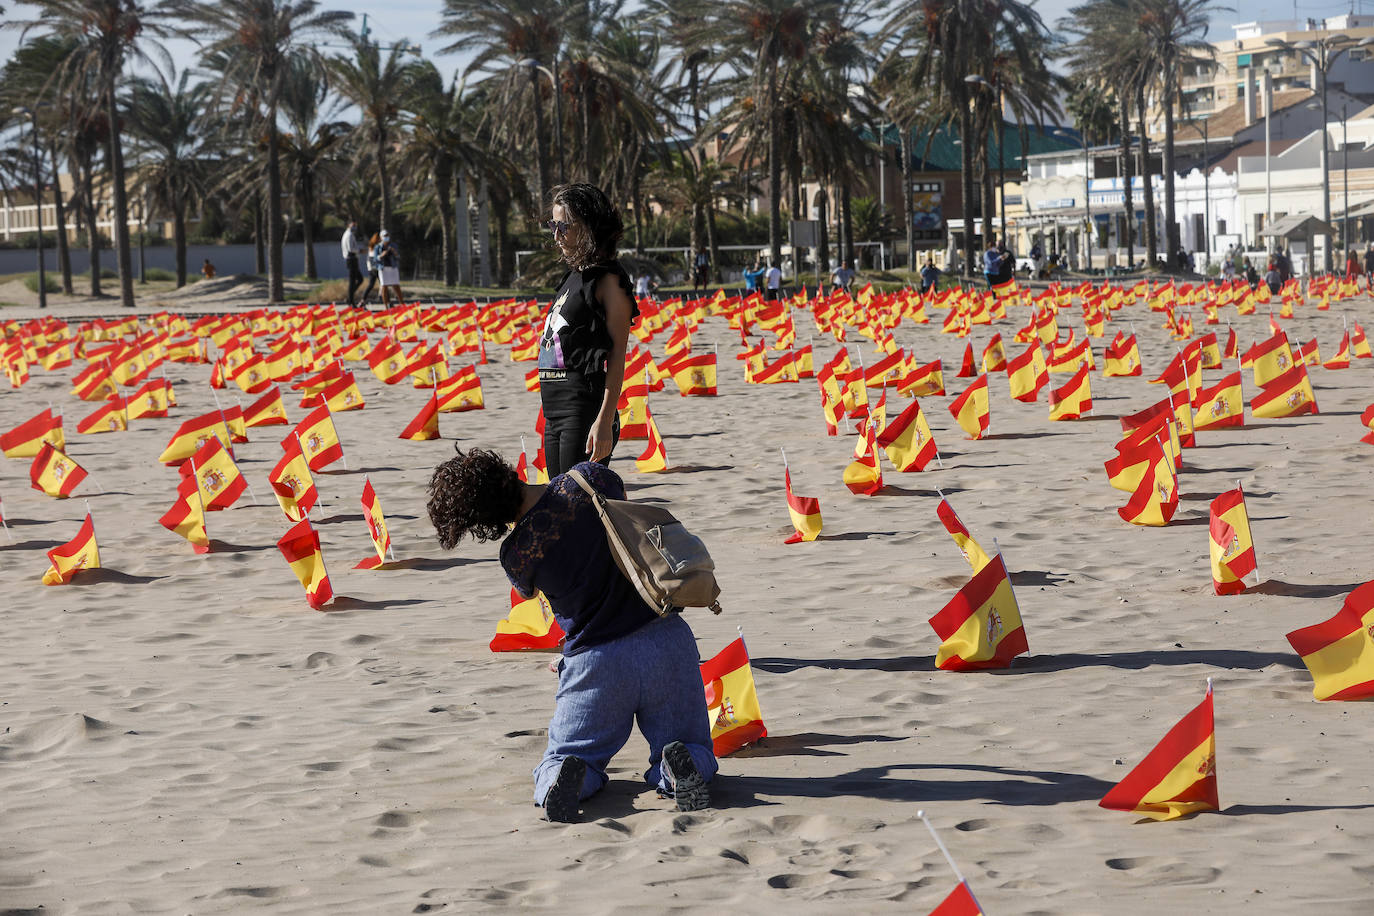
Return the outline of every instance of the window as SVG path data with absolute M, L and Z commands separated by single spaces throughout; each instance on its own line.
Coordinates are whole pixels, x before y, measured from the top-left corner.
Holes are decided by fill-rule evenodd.
M 1249 53 L 1243 53 L 1237 55 L 1237 65 L 1243 67 L 1252 65 L 1252 55 Z
M 1227 234 L 1227 223 L 1225 219 L 1218 219 L 1216 222 L 1217 227 L 1216 232 L 1217 235 L 1223 235 Z

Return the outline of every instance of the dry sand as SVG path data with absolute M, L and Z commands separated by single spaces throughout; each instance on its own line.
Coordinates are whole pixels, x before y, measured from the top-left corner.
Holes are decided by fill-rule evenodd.
M 1369 913 L 1374 895 L 1374 816 L 1367 704 L 1320 703 L 1283 633 L 1330 617 L 1348 590 L 1369 578 L 1371 447 L 1359 442 L 1374 360 L 1312 374 L 1322 414 L 1205 434 L 1185 454 L 1180 511 L 1167 529 L 1132 528 L 1113 511 L 1126 501 L 1102 472 L 1122 416 L 1158 399 L 1161 386 L 1094 375 L 1094 418 L 1050 424 L 1046 405 L 1011 402 L 1004 378 L 992 378 L 992 438 L 966 442 L 939 397 L 924 399 L 945 469 L 895 475 L 874 499 L 851 495 L 840 482 L 854 439 L 825 437 L 815 384 L 747 386 L 724 320 L 712 319 L 697 342 L 721 344 L 719 398 L 651 397 L 672 469 L 654 476 L 633 469 L 640 442 L 622 443 L 614 463 L 634 497 L 667 500 L 714 548 L 727 613 L 689 615 L 705 657 L 745 630 L 770 737 L 723 762 L 713 810 L 683 816 L 640 782 L 647 750 L 637 733 L 612 766 L 611 781 L 576 826 L 547 825 L 530 802 L 530 772 L 541 752 L 555 686 L 546 655 L 493 655 L 486 646 L 509 603 L 494 544 L 439 551 L 423 509 L 425 481 L 458 441 L 518 453 L 521 432 L 532 444 L 537 401 L 501 348 L 482 371 L 487 410 L 441 417 L 443 440 L 419 443 L 394 438 L 428 394 L 357 373 L 369 408 L 337 417 L 350 468 L 320 475 L 323 544 L 338 599 L 326 614 L 312 611 L 274 544 L 287 526 L 266 485 L 282 429 L 256 428 L 238 454 L 259 500 L 209 517 L 215 552 L 201 557 L 156 522 L 171 502 L 176 474 L 155 460 L 178 422 L 213 407 L 205 366 L 168 365 L 181 405 L 169 419 L 136 421 L 126 434 L 78 436 L 74 423 L 91 408 L 68 395 L 71 370 L 36 374 L 22 390 L 0 390 L 0 430 L 55 402 L 65 409 L 70 451 L 93 475 L 77 492 L 90 502 L 105 568 L 58 589 L 40 585 L 46 550 L 73 537 L 86 506 L 28 489 L 28 460 L 0 460 L 0 495 L 16 544 L 0 543 L 0 800 L 0 914 L 473 912 L 517 906 L 562 913 L 723 912 L 928 912 L 956 883 L 916 812 L 927 811 L 989 914 Z M 1012 573 L 1032 653 L 1007 671 L 964 675 L 933 670 L 937 641 L 926 622 L 968 578 L 968 568 L 934 516 L 939 486 L 986 547 L 997 537 Z M 1096 803 L 1202 696 L 1207 676 L 1215 678 L 1221 812 L 1156 825 Z M 1225 599 L 1212 594 L 1207 559 L 1207 501 L 1242 480 L 1265 586 Z M 371 548 L 358 500 L 368 474 L 389 517 L 402 570 L 352 571 Z M 819 542 L 790 546 L 778 446 L 786 447 L 797 492 L 820 497 L 825 527 Z M 1306 304 L 1287 326 L 1294 342 L 1316 335 L 1330 357 L 1346 311 L 1374 326 L 1368 297 L 1321 312 Z M 924 360 L 944 358 L 950 394 L 965 341 L 905 322 L 896 337 Z M 1136 324 L 1147 372 L 1161 370 L 1176 346 L 1142 305 L 1117 316 Z M 1233 317 L 1243 347 L 1266 335 L 1266 316 Z M 1008 341 L 1025 310 L 997 325 Z

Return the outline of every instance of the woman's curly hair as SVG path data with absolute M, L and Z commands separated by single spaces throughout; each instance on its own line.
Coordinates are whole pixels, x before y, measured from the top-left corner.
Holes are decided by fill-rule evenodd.
M 523 496 L 523 486 L 515 469 L 493 450 L 472 449 L 465 453 L 455 445 L 457 456 L 437 466 L 430 481 L 427 508 L 430 519 L 436 529 L 440 545 L 445 549 L 453 549 L 467 534 L 479 541 L 495 540 L 505 536 L 518 515 Z
M 615 260 L 618 252 L 618 245 L 624 233 L 624 224 L 621 215 L 602 190 L 594 185 L 578 183 L 554 187 L 552 194 L 552 203 L 560 205 L 585 229 L 579 246 L 565 258 L 570 267 L 578 270 Z

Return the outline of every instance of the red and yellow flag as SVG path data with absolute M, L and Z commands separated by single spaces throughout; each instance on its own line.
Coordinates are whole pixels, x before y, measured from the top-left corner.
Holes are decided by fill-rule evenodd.
M 180 479 L 177 489 L 177 500 L 173 505 L 159 520 L 164 527 L 190 542 L 195 553 L 202 554 L 210 552 L 210 544 L 205 523 L 204 509 L 200 496 L 199 480 L 190 476 L 186 476 Z
M 983 912 L 968 886 L 966 881 L 962 881 L 935 909 L 930 912 L 929 916 L 983 916 Z
M 984 373 L 1005 371 L 1006 367 L 1005 351 L 1000 333 L 995 333 L 982 352 L 982 368 Z
M 87 434 L 93 434 L 127 430 L 127 417 L 123 398 L 116 396 L 105 402 L 100 408 L 78 421 L 77 428 L 78 433 Z
M 947 531 L 954 540 L 965 560 L 970 564 L 973 574 L 976 575 L 988 565 L 990 559 L 959 518 L 947 499 L 943 498 L 937 507 L 937 515 Z
M 1250 406 L 1253 417 L 1274 418 L 1290 417 L 1308 413 L 1319 414 L 1311 383 L 1304 365 L 1300 363 L 1290 367 L 1287 371 L 1275 377 L 1251 400 Z
M 1066 384 L 1050 391 L 1049 398 L 1050 413 L 1049 420 L 1054 421 L 1080 419 L 1085 412 L 1091 411 L 1092 407 L 1091 389 L 1088 366 L 1084 363 Z
M 313 482 L 313 478 L 299 439 L 293 433 L 282 440 L 281 445 L 284 453 L 269 475 L 269 481 L 277 500 L 288 520 L 295 522 L 303 520 L 318 501 L 318 492 Z
M 1347 595 L 1340 610 L 1329 620 L 1288 633 L 1287 639 L 1306 665 L 1314 680 L 1314 697 L 1318 700 L 1353 700 L 1374 697 L 1374 582 L 1368 582 L 1357 587 Z
M 247 488 L 247 482 L 239 470 L 228 447 L 217 437 L 213 437 L 180 467 L 182 477 L 192 476 L 197 480 L 202 504 L 206 511 L 222 510 L 231 506 Z
M 54 448 L 50 442 L 44 441 L 30 468 L 31 487 L 55 498 L 68 498 L 79 483 L 86 478 L 87 472 L 73 459 L 60 450 Z
M 1213 696 L 1210 682 L 1204 700 L 1175 725 L 1130 773 L 1107 793 L 1099 803 L 1100 807 L 1137 814 L 1155 820 L 1169 820 L 1220 807 L 1217 784 Z
M 37 456 L 45 442 L 50 444 L 59 451 L 65 449 L 65 438 L 61 413 L 54 415 L 50 408 L 45 408 L 42 412 L 0 436 L 0 448 L 7 458 L 29 458 Z
M 647 380 L 627 380 L 622 389 L 618 405 L 620 428 L 620 439 L 645 439 L 648 435 L 647 413 L 650 386 Z
M 369 366 L 378 379 L 386 384 L 395 384 L 404 379 L 408 371 L 408 361 L 401 348 L 393 337 L 389 336 L 378 343 L 367 356 Z
M 1241 593 L 1245 590 L 1244 576 L 1257 570 L 1257 565 L 1242 487 L 1219 494 L 1211 503 L 1209 529 L 1210 559 L 1215 592 L 1220 595 Z
M 388 527 L 378 498 L 370 482 L 370 478 L 366 478 L 361 500 L 372 541 L 377 553 L 376 557 L 367 557 L 355 565 L 354 569 L 374 569 L 385 563 L 391 542 Z
M 321 549 L 319 537 L 309 520 L 305 519 L 293 526 L 277 543 L 281 552 L 305 590 L 308 603 L 314 609 L 319 610 L 332 599 L 333 593 Z
M 460 412 L 484 409 L 484 402 L 481 381 L 476 372 L 475 367 L 468 367 L 464 370 L 460 370 L 448 379 L 437 383 L 435 394 L 439 412 Z
M 856 458 L 846 468 L 843 474 L 843 482 L 854 494 L 873 495 L 883 488 L 882 473 L 877 451 L 876 438 L 872 423 L 865 421 L 860 434 L 861 438 L 856 451 Z
M 179 465 L 191 456 L 213 438 L 217 437 L 227 444 L 233 440 L 232 432 L 224 414 L 219 411 L 213 411 L 184 421 L 159 457 L 159 461 L 166 465 Z
M 420 411 L 400 433 L 398 438 L 414 441 L 426 441 L 440 438 L 438 415 L 438 406 L 437 395 L 432 395 L 426 402 Z
M 312 471 L 318 471 L 343 457 L 342 446 L 327 406 L 321 406 L 310 413 L 297 424 L 294 431 Z
M 336 380 L 332 382 L 319 393 L 317 402 L 327 404 L 332 412 L 340 412 L 364 409 L 367 403 L 357 385 L 355 377 L 351 371 L 346 371 Z M 314 404 L 303 406 L 315 406 Z
M 175 393 L 167 378 L 160 377 L 149 380 L 137 391 L 126 398 L 124 402 L 125 413 L 128 420 L 150 417 L 159 418 L 167 416 L 169 407 L 176 405 Z
M 666 450 L 657 426 L 652 414 L 646 410 L 648 429 L 647 443 L 644 451 L 636 460 L 636 467 L 640 472 L 653 473 L 662 471 L 667 468 Z
M 1350 340 L 1350 335 L 1347 330 L 1342 337 L 1336 355 L 1323 363 L 1323 367 L 1329 370 L 1349 369 L 1351 363 Z
M 497 623 L 496 633 L 488 646 L 492 652 L 556 649 L 562 642 L 565 635 L 553 614 L 547 598 L 538 591 L 531 599 L 523 599 L 513 587 L 510 591 L 511 608 L 508 615 Z
M 1252 346 L 1246 354 L 1243 363 L 1252 367 L 1255 385 L 1261 387 L 1290 371 L 1294 367 L 1295 359 L 1285 333 L 1280 329 L 1268 339 Z
M 882 447 L 898 472 L 922 472 L 930 461 L 938 457 L 938 450 L 927 422 L 922 412 L 919 400 L 915 400 L 896 418 L 883 426 L 875 441 L 878 446 Z
M 749 658 L 743 639 L 739 637 L 710 660 L 701 663 L 700 668 L 705 694 L 708 716 L 712 724 L 713 751 L 717 757 L 727 756 L 768 735 L 763 721 Z
M 689 355 L 677 358 L 669 364 L 669 370 L 682 396 L 717 396 L 717 370 L 715 353 L 711 352 L 694 356 Z
M 44 585 L 54 585 L 67 584 L 80 570 L 100 568 L 101 564 L 91 515 L 88 511 L 83 524 L 75 538 L 65 544 L 53 548 L 47 552 L 51 565 L 41 578 Z
M 1019 610 L 1003 560 L 999 553 L 989 561 L 929 623 L 942 641 L 936 656 L 936 667 L 943 670 L 964 671 L 1009 667 L 1014 657 L 1029 650 Z
M 1030 403 L 1037 401 L 1039 392 L 1048 382 L 1048 372 L 1043 353 L 1038 344 L 1031 344 L 1023 353 L 1010 361 L 1007 370 L 1011 396 L 1017 400 Z
M 256 401 L 243 411 L 243 417 L 246 428 L 269 425 L 289 425 L 289 419 L 285 411 L 280 390 L 276 385 L 268 390 Z
M 898 385 L 899 394 L 917 397 L 942 396 L 946 393 L 943 382 L 942 361 L 938 359 L 920 366 L 903 375 Z
M 1236 370 L 1221 379 L 1213 386 L 1197 391 L 1194 397 L 1194 431 L 1244 425 L 1244 402 L 1240 370 Z
M 949 405 L 950 412 L 970 439 L 982 439 L 990 427 L 990 415 L 988 378 L 986 371 Z
M 790 477 L 790 471 L 785 466 L 785 492 L 790 518 L 795 530 L 783 543 L 787 544 L 814 541 L 823 528 L 818 498 L 798 496 L 793 492 Z
M 1127 335 L 1119 331 L 1115 338 L 1106 348 L 1104 355 L 1104 377 L 1129 377 L 1140 376 L 1143 372 L 1135 334 Z
M 1156 446 L 1149 452 L 1148 463 L 1137 486 L 1127 504 L 1118 510 L 1119 516 L 1126 521 L 1136 525 L 1157 527 L 1167 525 L 1177 508 L 1179 497 L 1176 472 L 1171 456 L 1167 455 L 1162 442 L 1157 442 Z

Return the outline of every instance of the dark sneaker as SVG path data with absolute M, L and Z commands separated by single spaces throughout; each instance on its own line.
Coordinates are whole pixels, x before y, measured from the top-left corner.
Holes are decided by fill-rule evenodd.
M 677 807 L 679 811 L 696 811 L 710 807 L 710 795 L 706 781 L 701 775 L 686 746 L 681 741 L 674 741 L 664 747 L 660 768 L 667 771 L 664 774 L 673 787 Z
M 547 821 L 558 823 L 572 823 L 577 820 L 579 813 L 579 798 L 586 771 L 586 762 L 574 756 L 564 758 L 555 782 L 546 795 L 543 805 Z

